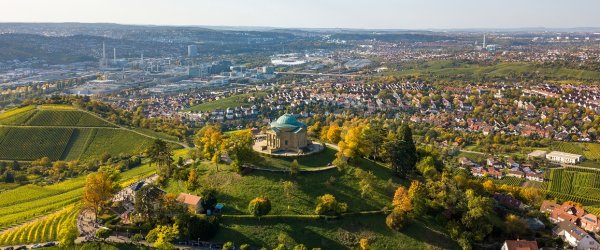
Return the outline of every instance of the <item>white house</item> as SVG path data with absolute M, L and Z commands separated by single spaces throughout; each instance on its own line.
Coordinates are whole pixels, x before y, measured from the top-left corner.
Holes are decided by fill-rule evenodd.
M 583 156 L 581 155 L 574 154 L 557 151 L 552 151 L 546 155 L 546 158 L 551 161 L 556 162 L 564 163 L 573 164 L 580 162 L 583 160 Z
M 567 243 L 571 246 L 578 250 L 598 249 L 600 248 L 600 244 L 586 232 L 582 229 L 578 227 L 570 221 L 560 221 L 557 225 L 553 230 L 554 234 L 559 236 Z

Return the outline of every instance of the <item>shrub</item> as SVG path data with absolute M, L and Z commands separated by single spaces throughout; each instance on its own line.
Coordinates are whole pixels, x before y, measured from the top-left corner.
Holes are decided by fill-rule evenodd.
M 330 194 L 326 194 L 317 198 L 317 203 L 315 211 L 316 214 L 323 215 L 338 215 L 347 211 L 347 205 L 346 203 L 338 202 L 334 196 Z
M 265 215 L 269 213 L 271 209 L 271 204 L 270 200 L 266 197 L 258 197 L 250 201 L 248 208 L 249 213 L 255 216 L 261 216 Z

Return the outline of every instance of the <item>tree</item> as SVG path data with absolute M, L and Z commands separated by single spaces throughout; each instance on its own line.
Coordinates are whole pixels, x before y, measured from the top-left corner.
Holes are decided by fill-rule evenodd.
M 271 204 L 270 200 L 266 197 L 257 197 L 249 202 L 249 204 L 248 209 L 249 213 L 257 217 L 263 216 L 269 213 L 271 209 Z
M 223 244 L 222 249 L 223 250 L 234 250 L 235 248 L 234 244 L 231 242 L 227 242 Z
M 410 143 L 397 139 L 393 139 L 384 143 L 384 146 L 387 160 L 391 163 L 392 169 L 398 176 L 406 178 L 409 174 L 415 170 L 416 158 L 416 153 L 413 153 L 411 149 Z
M 84 186 L 83 199 L 83 204 L 85 208 L 91 209 L 94 212 L 96 220 L 100 210 L 103 209 L 107 201 L 112 197 L 115 192 L 114 186 L 112 180 L 110 180 L 106 174 L 102 172 L 99 172 L 90 174 L 86 177 L 86 182 Z
M 143 234 L 138 233 L 136 234 L 135 234 L 131 237 L 131 241 L 136 245 L 140 245 L 138 244 L 144 239 L 142 235 Z
M 158 219 L 158 217 L 162 216 L 161 210 L 161 206 L 164 199 L 164 193 L 159 189 L 155 186 L 153 184 L 144 186 L 139 190 L 135 194 L 135 199 L 134 208 L 137 213 L 147 220 L 154 221 Z
M 492 180 L 485 180 L 482 185 L 484 189 L 485 190 L 489 193 L 492 194 L 494 193 L 496 189 L 495 185 Z
M 191 240 L 197 240 L 195 239 L 205 240 L 209 240 L 213 238 L 216 234 L 219 228 L 218 218 L 214 216 L 199 216 L 188 213 L 178 215 L 175 219 L 176 225 L 181 225 L 180 227 L 181 233 L 180 231 L 181 236 Z
M 104 241 L 108 238 L 109 238 L 111 234 L 111 229 L 101 228 L 97 230 L 95 234 L 95 237 Z
M 343 139 L 339 144 L 340 150 L 346 158 L 353 158 L 362 156 L 361 152 L 368 151 L 360 146 L 364 145 L 363 144 L 362 139 L 362 134 L 365 127 L 364 125 L 357 125 L 348 129 Z
M 359 187 L 361 191 L 361 197 L 366 197 L 370 195 L 373 191 L 375 187 L 375 183 L 376 179 L 375 175 L 371 172 L 369 170 L 369 172 L 359 169 L 355 169 L 355 176 L 360 179 L 359 180 Z
M 392 202 L 392 206 L 401 210 L 407 212 L 412 210 L 412 204 L 408 191 L 403 187 L 401 186 L 396 189 Z
M 317 198 L 317 203 L 315 211 L 316 214 L 323 215 L 338 215 L 347 211 L 347 205 L 346 203 L 338 202 L 334 196 L 330 194 L 326 194 Z
M 379 121 L 374 121 L 369 124 L 363 131 L 361 138 L 361 143 L 360 150 L 363 156 L 367 156 L 372 159 L 379 157 L 381 149 L 381 145 L 384 140 L 386 133 Z
M 198 181 L 198 175 L 196 169 L 193 169 L 189 171 L 188 178 L 186 183 L 188 191 L 193 191 L 197 189 L 198 187 L 199 182 Z
M 252 148 L 253 143 L 254 141 L 250 130 L 240 130 L 228 134 L 221 144 L 220 151 L 227 153 L 234 163 L 235 162 L 238 166 L 237 170 L 241 170 L 240 166 L 245 163 L 256 162 L 261 157 L 257 157 L 257 153 Z
M 490 198 L 477 195 L 474 191 L 469 189 L 465 192 L 466 196 L 467 204 L 467 211 L 463 215 L 461 222 L 464 226 L 467 232 L 472 232 L 472 239 L 476 241 L 482 241 L 492 230 L 492 226 L 488 223 L 487 219 L 493 211 L 493 202 Z
M 203 198 L 201 199 L 201 203 L 202 207 L 206 210 L 214 210 L 216 205 L 217 205 L 218 200 L 217 199 L 217 190 L 213 188 L 206 188 L 202 190 L 201 194 Z
M 283 181 L 282 184 L 284 192 L 287 198 L 289 199 L 294 191 L 297 190 L 297 185 L 295 182 L 289 181 Z
M 421 160 L 416 166 L 416 169 L 424 176 L 428 178 L 434 178 L 438 173 L 435 166 L 435 161 L 433 157 L 431 156 L 427 156 Z
M 194 142 L 201 156 L 206 159 L 211 159 L 215 154 L 221 147 L 222 142 L 223 144 L 224 137 L 219 127 L 215 125 L 210 125 L 204 127 L 197 132 Z
M 240 245 L 239 249 L 242 250 L 248 250 L 250 249 L 250 245 L 248 244 L 244 244 Z
M 296 176 L 298 174 L 299 170 L 299 164 L 297 160 L 298 159 L 294 159 L 292 163 L 290 165 L 290 169 L 289 171 L 291 176 Z
M 426 214 L 428 208 L 427 199 L 427 190 L 425 186 L 420 182 L 416 180 L 413 180 L 410 186 L 408 191 L 408 195 L 412 204 L 412 213 L 414 217 L 418 217 Z
M 397 231 L 401 230 L 407 223 L 409 220 L 409 216 L 408 211 L 403 210 L 399 207 L 395 207 L 392 211 L 386 218 L 386 225 L 390 228 Z
M 303 244 L 298 244 L 300 245 L 295 245 L 293 249 L 294 250 L 308 250 L 308 248 Z
M 508 234 L 512 236 L 517 238 L 521 236 L 525 233 L 526 226 L 524 222 L 517 216 L 513 214 L 508 214 L 505 219 L 505 229 L 507 233 Z
M 317 121 L 312 125 L 307 128 L 307 132 L 308 136 L 314 137 L 318 137 L 321 131 L 321 122 Z
M 77 238 L 79 234 L 78 230 L 75 224 L 68 221 L 67 221 L 62 224 L 58 233 L 58 237 L 59 245 L 64 248 L 67 248 L 74 245 Z
M 171 249 L 174 247 L 171 243 L 179 234 L 179 228 L 177 224 L 173 224 L 172 226 L 163 225 L 159 225 L 150 231 L 146 237 L 146 240 L 151 243 L 154 243 L 154 247 L 160 249 Z
M 334 124 L 334 125 L 329 126 L 326 137 L 328 141 L 334 144 L 336 144 L 340 141 L 341 137 L 341 129 L 338 125 Z
M 366 238 L 361 238 L 359 242 L 360 248 L 362 250 L 368 250 L 369 248 L 369 240 Z
M 407 175 L 414 171 L 417 161 L 416 147 L 412 137 L 412 130 L 404 123 L 398 130 L 396 134 L 391 133 L 387 136 L 383 146 L 386 159 L 391 163 L 394 172 L 401 177 L 407 177 Z
M 157 172 L 161 177 L 168 178 L 171 176 L 172 172 L 173 159 L 172 158 L 173 155 L 165 141 L 160 139 L 156 139 L 147 151 L 147 154 L 150 159 L 152 163 L 157 163 Z
M 528 204 L 540 204 L 543 198 L 541 193 L 539 189 L 535 188 L 528 187 L 526 188 L 521 188 L 520 192 L 520 196 L 527 201 Z

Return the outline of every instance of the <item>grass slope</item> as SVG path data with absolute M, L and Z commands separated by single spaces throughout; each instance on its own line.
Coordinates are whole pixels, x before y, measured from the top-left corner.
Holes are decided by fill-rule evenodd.
M 220 230 L 215 239 L 218 242 L 233 241 L 238 245 L 246 243 L 256 247 L 264 246 L 273 249 L 282 239 L 289 246 L 302 243 L 310 249 L 317 247 L 324 249 L 359 249 L 358 241 L 362 238 L 369 239 L 371 249 L 458 249 L 455 243 L 443 232 L 444 230 L 439 224 L 432 221 L 428 217 L 406 226 L 401 232 L 390 230 L 385 224 L 385 215 L 365 215 L 328 221 L 322 220 L 299 220 L 263 219 L 259 221 L 255 219 L 224 219 Z
M 235 95 L 227 97 L 217 100 L 200 104 L 189 108 L 183 111 L 201 111 L 203 112 L 208 111 L 212 111 L 218 109 L 225 109 L 229 107 L 233 108 L 234 107 L 238 107 L 246 105 L 253 105 L 247 100 L 251 97 L 261 97 L 267 94 L 263 92 L 258 92 L 256 93 L 252 93 Z
M 529 79 L 536 78 L 560 81 L 565 80 L 575 80 L 600 82 L 600 72 L 585 70 L 562 68 L 554 68 L 537 65 L 532 63 L 516 62 L 503 62 L 484 66 L 475 64 L 471 64 L 449 61 L 431 61 L 424 63 L 402 65 L 406 68 L 396 71 L 386 72 L 385 75 L 408 76 L 433 79 L 443 79 L 466 80 L 484 79 L 529 78 Z
M 321 167 L 325 167 L 335 159 L 336 152 L 333 148 L 326 147 L 323 151 L 312 155 L 301 157 L 285 157 L 278 158 L 266 156 L 263 156 L 264 162 L 260 167 L 266 168 L 279 169 L 289 169 L 292 162 L 295 158 L 297 160 L 300 167 L 300 169 L 308 169 Z

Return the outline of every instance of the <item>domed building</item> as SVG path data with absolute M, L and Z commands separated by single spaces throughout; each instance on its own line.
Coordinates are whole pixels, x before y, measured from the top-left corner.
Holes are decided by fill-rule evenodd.
M 272 153 L 274 152 L 281 151 L 302 152 L 310 143 L 307 139 L 307 127 L 304 123 L 297 121 L 296 117 L 290 114 L 284 114 L 275 121 L 270 124 L 271 129 L 266 132 L 266 150 Z

